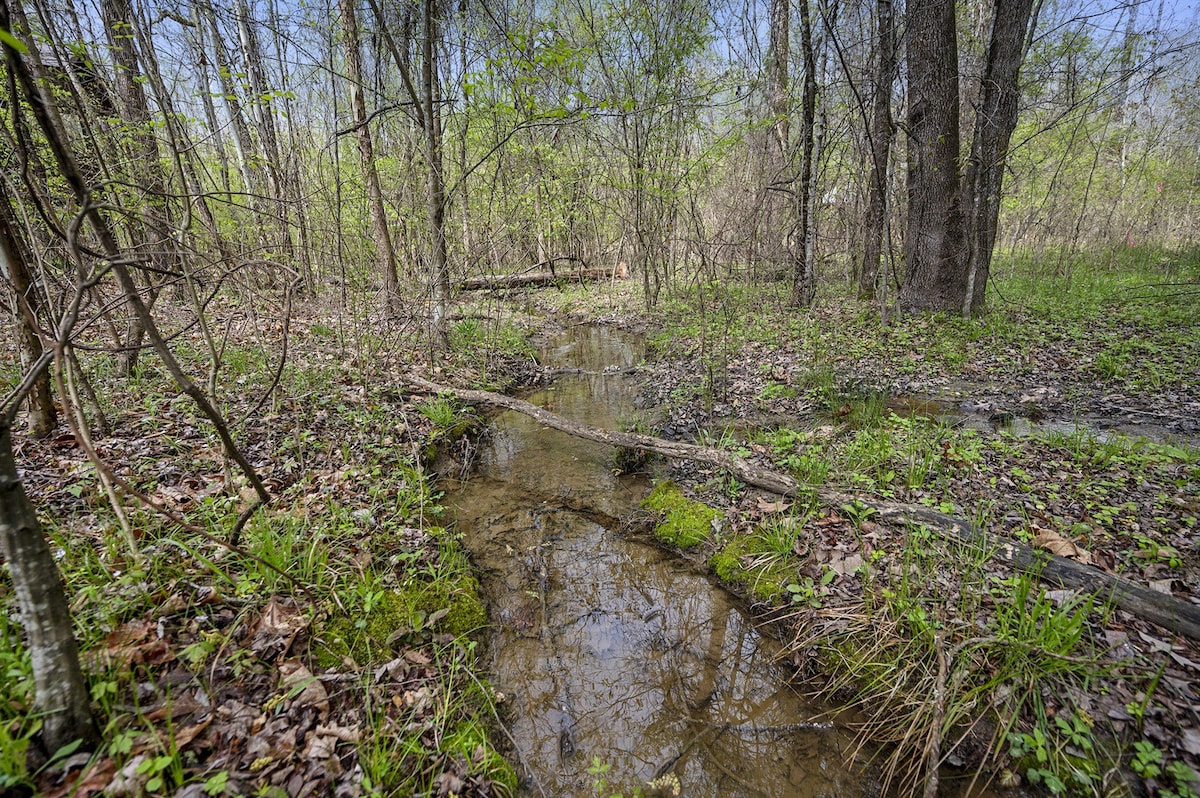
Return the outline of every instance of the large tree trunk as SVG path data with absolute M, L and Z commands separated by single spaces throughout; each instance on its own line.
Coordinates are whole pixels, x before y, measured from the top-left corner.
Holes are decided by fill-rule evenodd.
M 968 241 L 967 283 L 962 308 L 964 318 L 983 311 L 998 223 L 1004 166 L 1011 137 L 1017 121 L 1019 92 L 1018 77 L 1029 40 L 1033 0 L 997 0 L 975 124 L 971 155 L 966 167 L 964 184 Z
M 908 220 L 905 241 L 906 278 L 899 298 L 902 312 L 960 311 L 967 286 L 966 252 L 959 172 L 959 99 L 954 0 L 912 0 L 908 7 L 908 62 L 909 78 L 908 145 Z
M 349 81 L 355 133 L 365 180 L 369 210 L 374 233 L 379 272 L 382 279 L 387 308 L 393 312 L 399 311 L 399 283 L 393 246 L 385 212 L 381 187 L 376 167 L 363 90 L 363 75 L 357 19 L 353 0 L 341 0 L 340 4 L 343 28 L 347 75 Z
M 11 426 L 13 408 L 0 408 L 0 546 L 9 569 L 28 639 L 34 675 L 36 710 L 43 723 L 42 740 L 49 753 L 75 740 L 83 740 L 89 751 L 100 738 L 90 712 L 90 695 L 82 675 L 72 623 L 60 576 L 35 513 L 21 485 L 13 453 Z M 24 294 L 30 287 L 18 285 L 30 272 L 11 220 L 11 208 L 8 196 L 0 192 L 0 254 L 16 290 Z M 53 427 L 53 406 L 44 362 L 32 386 L 31 400 L 39 395 L 50 404 L 50 420 Z M 0 0 L 0 29 L 12 30 L 7 0 Z M 36 333 L 26 327 L 26 335 L 35 344 L 40 359 L 41 345 Z
M 859 276 L 859 297 L 872 300 L 877 295 L 882 247 L 885 240 L 890 245 L 886 221 L 890 154 L 894 128 L 891 115 L 891 96 L 896 64 L 893 7 L 893 0 L 877 0 L 876 16 L 877 34 L 876 73 L 872 99 L 872 114 L 869 130 L 870 164 L 862 266 Z
M 76 740 L 82 740 L 86 749 L 91 750 L 100 738 L 91 714 L 89 693 L 82 674 L 71 618 L 60 575 L 33 508 L 22 487 L 14 460 L 10 424 L 7 416 L 0 416 L 0 538 L 28 639 L 35 682 L 35 705 L 42 725 L 42 740 L 46 751 L 51 753 Z

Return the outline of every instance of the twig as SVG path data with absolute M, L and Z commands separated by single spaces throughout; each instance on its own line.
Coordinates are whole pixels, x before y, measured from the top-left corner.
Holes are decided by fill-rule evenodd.
M 924 798 L 936 798 L 938 788 L 942 735 L 941 727 L 944 718 L 947 695 L 947 682 L 950 662 L 941 632 L 934 634 L 934 642 L 938 663 L 938 669 L 933 698 L 933 710 L 925 753 L 926 774 L 925 781 Z

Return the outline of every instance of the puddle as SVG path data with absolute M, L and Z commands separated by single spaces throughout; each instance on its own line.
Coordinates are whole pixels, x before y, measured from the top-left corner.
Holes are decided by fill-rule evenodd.
M 1185 432 L 1148 421 L 1134 413 L 1113 415 L 1091 412 L 1079 413 L 1073 418 L 1051 417 L 1044 418 L 1037 412 L 1026 414 L 997 411 L 990 403 L 911 395 L 890 396 L 883 402 L 886 410 L 902 417 L 919 417 L 937 419 L 983 432 L 1005 431 L 1017 437 L 1043 437 L 1051 434 L 1084 435 L 1105 443 L 1118 435 L 1149 440 L 1155 443 L 1197 445 L 1200 439 Z
M 722 591 L 665 552 L 622 535 L 614 520 L 631 511 L 649 488 L 644 479 L 613 476 L 611 449 L 541 427 L 524 415 L 507 412 L 492 418 L 493 437 L 483 448 L 479 472 L 466 482 L 449 488 L 447 498 L 481 574 L 483 590 L 490 603 L 489 670 L 496 688 L 507 695 L 505 721 L 518 749 L 514 759 L 525 776 L 522 795 L 593 796 L 593 760 L 608 766 L 606 792 L 632 793 L 634 788 L 667 771 L 676 774 L 686 795 L 755 796 L 856 796 L 878 789 L 848 770 L 849 736 L 842 730 L 810 721 L 824 710 L 793 692 L 772 657 L 778 646 L 763 637 Z M 589 326 L 573 330 L 542 352 L 546 365 L 581 369 L 528 398 L 565 416 L 599 426 L 617 427 L 627 420 L 637 387 L 631 378 L 613 372 L 635 365 L 642 353 L 638 339 L 617 331 Z

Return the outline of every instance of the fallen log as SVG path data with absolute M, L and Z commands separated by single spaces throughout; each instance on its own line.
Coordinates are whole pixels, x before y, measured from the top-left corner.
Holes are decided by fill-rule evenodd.
M 788 475 L 754 465 L 737 455 L 713 448 L 663 439 L 638 433 L 607 430 L 573 421 L 523 400 L 493 392 L 447 387 L 412 376 L 403 379 L 417 393 L 449 394 L 469 404 L 481 404 L 519 412 L 548 427 L 582 438 L 616 447 L 626 447 L 677 459 L 687 459 L 713 465 L 725 470 L 744 483 L 788 498 L 803 498 L 814 495 L 827 504 L 839 506 L 857 501 L 876 511 L 880 519 L 895 524 L 917 524 L 932 528 L 988 551 L 990 557 L 1051 584 L 1092 593 L 1116 607 L 1177 634 L 1200 641 L 1200 607 L 1117 576 L 1028 545 L 1018 540 L 993 536 L 964 520 L 922 506 L 863 499 L 849 495 L 804 485 Z
M 484 275 L 466 278 L 460 283 L 459 288 L 464 291 L 483 290 L 498 290 L 525 287 L 534 287 L 623 277 L 619 272 L 608 268 L 583 268 L 567 270 L 556 270 L 552 268 L 547 271 L 540 271 L 503 275 Z

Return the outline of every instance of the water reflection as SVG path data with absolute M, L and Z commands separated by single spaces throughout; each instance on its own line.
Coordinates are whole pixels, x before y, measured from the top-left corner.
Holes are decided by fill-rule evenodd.
M 494 419 L 495 434 L 483 456 L 481 472 L 448 497 L 482 573 L 492 610 L 491 669 L 496 686 L 510 697 L 509 726 L 531 775 L 528 794 L 593 796 L 590 767 L 594 757 L 612 767 L 606 776 L 613 787 L 624 792 L 666 770 L 676 773 L 688 795 L 757 796 L 860 795 L 865 790 L 842 766 L 847 741 L 835 730 L 806 723 L 817 712 L 784 684 L 771 660 L 772 647 L 718 589 L 655 547 L 631 541 L 594 520 L 626 514 L 646 491 L 644 482 L 611 474 L 611 449 L 543 428 L 525 416 L 508 412 Z M 584 328 L 549 348 L 546 362 L 580 367 L 591 373 L 562 377 L 552 389 L 529 398 L 565 416 L 600 426 L 617 427 L 630 406 L 634 387 L 626 377 L 602 373 L 606 366 L 628 367 L 640 357 L 636 339 L 596 328 Z

